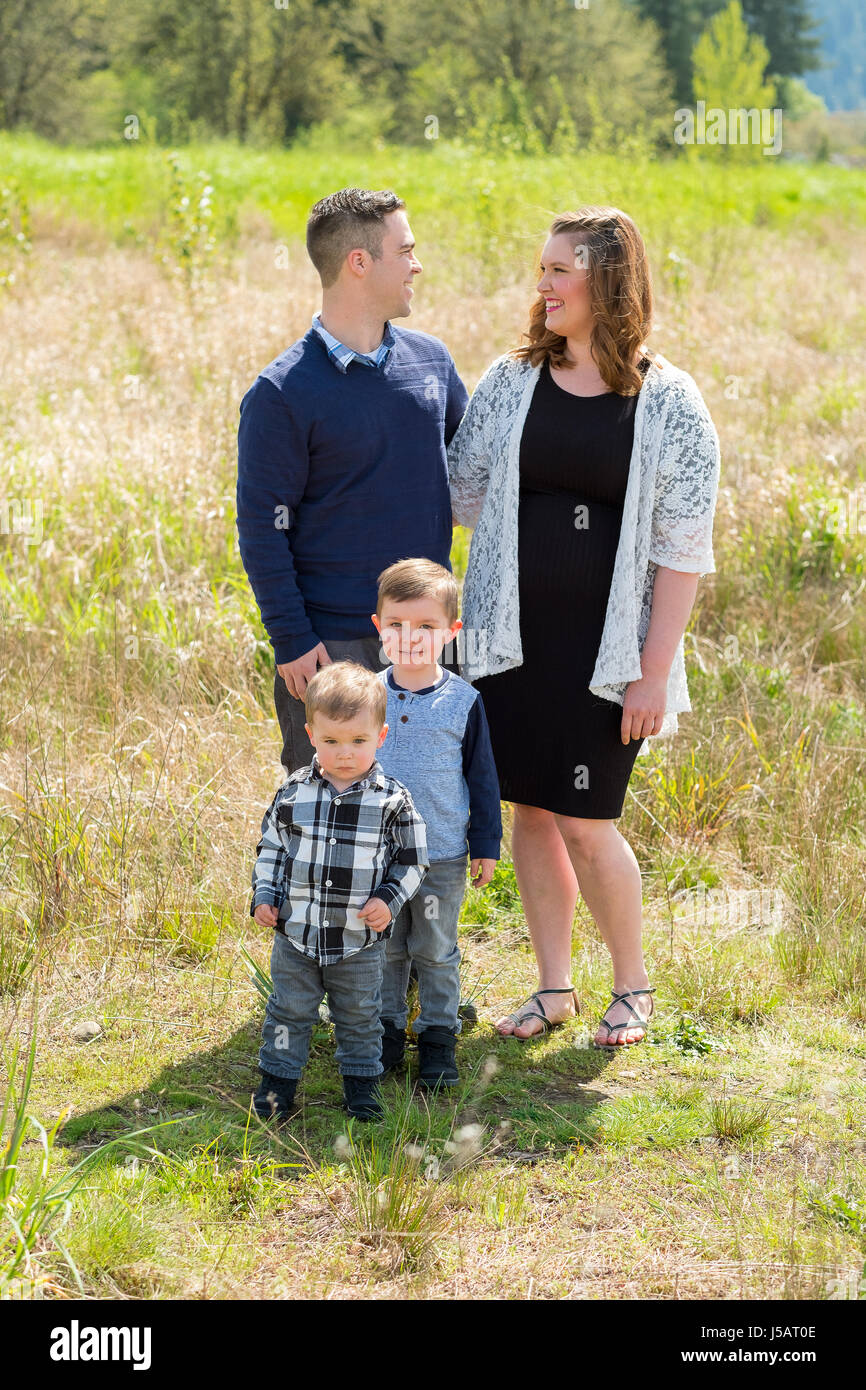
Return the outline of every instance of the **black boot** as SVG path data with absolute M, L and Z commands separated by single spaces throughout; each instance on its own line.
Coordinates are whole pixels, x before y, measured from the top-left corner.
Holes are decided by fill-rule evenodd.
M 269 1121 L 275 1117 L 278 1123 L 288 1118 L 295 1109 L 295 1095 L 297 1087 L 297 1079 L 281 1077 L 261 1070 L 261 1081 L 253 1100 L 254 1111 L 262 1120 Z
M 454 1086 L 459 1080 L 459 1073 L 455 1062 L 456 1033 L 444 1027 L 433 1026 L 425 1029 L 418 1035 L 419 1068 L 418 1077 L 420 1083 L 430 1089 Z
M 352 1116 L 363 1121 L 381 1119 L 384 1115 L 384 1109 L 381 1100 L 380 1080 L 378 1076 L 367 1077 L 343 1076 L 344 1109 Z
M 383 1032 L 381 1043 L 381 1061 L 383 1068 L 383 1073 L 387 1073 L 403 1065 L 405 1058 L 406 1032 L 404 1028 L 399 1028 L 390 1020 L 382 1018 Z

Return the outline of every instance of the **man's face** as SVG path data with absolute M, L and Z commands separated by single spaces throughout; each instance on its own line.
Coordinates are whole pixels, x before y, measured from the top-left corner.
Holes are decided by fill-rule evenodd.
M 411 301 L 413 296 L 412 281 L 423 268 L 414 253 L 414 240 L 405 210 L 399 209 L 386 215 L 381 257 L 377 260 L 371 260 L 368 278 L 370 294 L 386 319 L 408 316 L 411 312 Z

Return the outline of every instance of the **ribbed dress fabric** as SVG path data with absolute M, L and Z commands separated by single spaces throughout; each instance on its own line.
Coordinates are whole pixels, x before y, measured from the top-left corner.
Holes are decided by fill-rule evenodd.
M 575 396 L 558 385 L 543 364 L 521 436 L 518 554 L 521 666 L 473 681 L 483 700 L 503 799 L 579 818 L 610 819 L 619 817 L 641 739 L 621 743 L 622 706 L 592 695 L 588 688 L 599 646 L 611 584 L 630 462 L 637 397 L 610 392 L 590 397 Z

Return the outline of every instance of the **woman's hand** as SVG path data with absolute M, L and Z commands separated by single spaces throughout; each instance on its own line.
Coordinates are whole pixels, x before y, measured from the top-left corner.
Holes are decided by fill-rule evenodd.
M 666 706 L 667 674 L 653 673 L 629 684 L 625 692 L 621 728 L 621 741 L 627 745 L 631 739 L 642 739 L 660 731 Z

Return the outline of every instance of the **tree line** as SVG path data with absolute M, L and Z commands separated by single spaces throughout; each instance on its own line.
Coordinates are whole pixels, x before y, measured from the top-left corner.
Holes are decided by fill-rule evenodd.
M 0 128 L 30 130 L 62 142 L 118 141 L 131 113 L 148 136 L 163 143 L 228 138 L 244 143 L 289 144 L 309 128 L 327 123 L 361 139 L 419 143 L 432 134 L 527 150 L 624 143 L 670 145 L 673 110 L 696 99 L 695 48 L 730 0 L 472 0 L 439 0 L 431 6 L 398 6 L 391 0 L 165 0 L 140 0 L 124 8 L 105 0 L 0 0 Z M 798 77 L 820 63 L 818 40 L 807 0 L 742 0 L 742 24 L 752 45 L 749 68 L 728 80 L 738 105 L 749 105 L 755 53 L 763 57 L 758 86 L 788 108 L 805 97 Z

